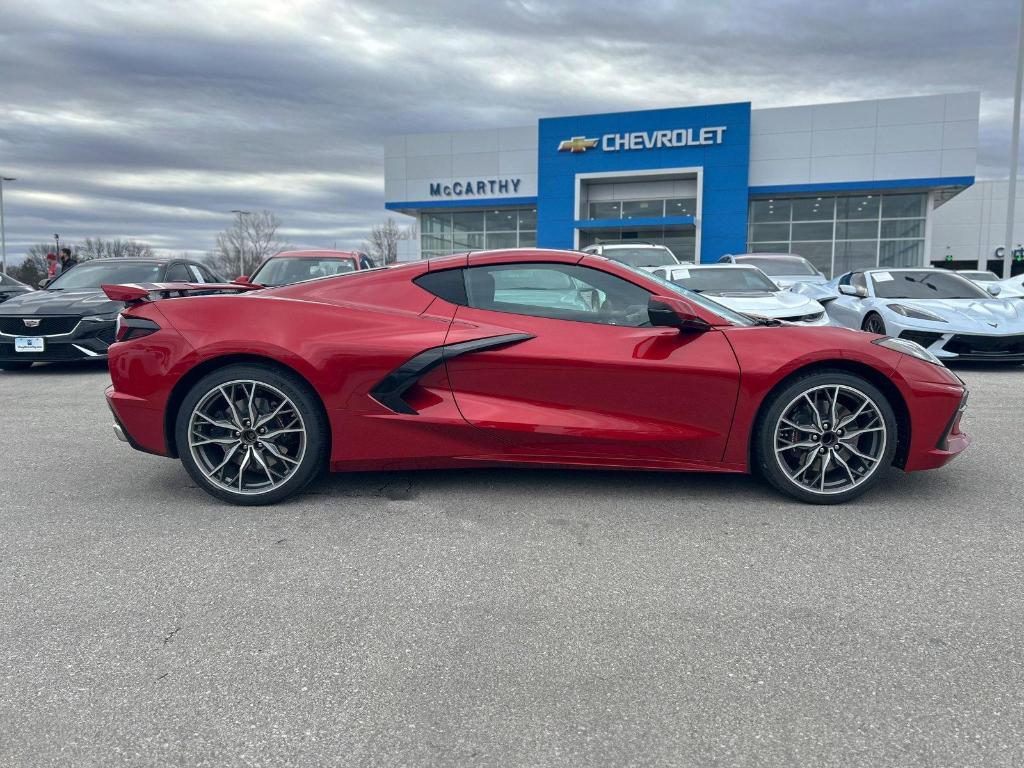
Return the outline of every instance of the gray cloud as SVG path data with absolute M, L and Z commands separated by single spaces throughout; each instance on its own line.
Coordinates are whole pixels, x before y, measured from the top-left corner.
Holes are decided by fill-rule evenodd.
M 57 232 L 71 241 L 90 235 L 135 237 L 169 250 L 207 250 L 235 207 L 270 208 L 282 216 L 288 240 L 302 246 L 357 245 L 371 225 L 384 217 L 382 137 L 391 133 L 533 123 L 537 116 L 745 100 L 757 107 L 974 89 L 983 91 L 979 176 L 1006 176 L 1017 5 L 1009 0 L 910 2 L 645 2 L 520 0 L 429 3 L 413 0 L 389 2 L 144 2 L 117 4 L 79 0 L 7 0 L 0 32 L 0 171 L 20 178 L 7 189 L 8 242 L 13 255 Z

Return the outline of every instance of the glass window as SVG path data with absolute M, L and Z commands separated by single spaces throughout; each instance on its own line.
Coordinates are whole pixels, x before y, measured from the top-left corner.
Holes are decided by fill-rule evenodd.
M 918 219 L 903 219 L 901 220 L 883 220 L 881 223 L 881 238 L 886 239 L 909 238 L 923 238 L 925 233 L 925 224 L 924 220 Z
M 836 223 L 836 240 L 869 239 L 875 240 L 878 236 L 878 219 L 870 221 L 841 221 Z
M 751 204 L 751 220 L 756 223 L 769 222 L 787 222 L 790 220 L 791 204 L 789 200 L 781 200 L 770 199 L 766 200 L 754 200 Z
M 659 218 L 664 216 L 664 200 L 638 200 L 634 201 L 622 201 L 622 219 L 643 218 Z
M 835 253 L 833 267 L 833 274 L 841 274 L 845 272 L 873 268 L 877 263 L 877 241 L 836 241 L 835 246 Z
M 820 242 L 806 242 L 794 243 L 792 252 L 807 259 L 816 269 L 826 276 L 831 274 L 832 262 L 832 240 Z
M 739 268 L 732 266 L 701 267 L 690 269 L 681 268 L 672 270 L 672 282 L 699 293 L 708 292 L 775 292 L 780 289 L 759 269 Z
M 480 309 L 554 319 L 637 327 L 649 325 L 647 309 L 650 293 L 639 286 L 603 271 L 568 264 L 504 264 L 466 269 L 468 305 Z
M 751 253 L 789 253 L 789 243 L 788 242 L 772 242 L 754 243 L 749 246 Z
M 887 241 L 883 240 L 880 244 L 879 266 L 886 267 L 918 267 L 924 265 L 924 240 L 895 240 Z
M 880 298 L 933 299 L 962 299 L 991 298 L 988 293 L 960 275 L 944 270 L 915 270 L 872 273 L 872 281 L 876 296 Z
M 93 263 L 82 263 L 62 273 L 47 286 L 47 290 L 99 289 L 102 284 L 111 284 L 157 282 L 163 266 L 159 262 L 124 261 L 120 263 L 109 262 Z
M 590 219 L 617 219 L 621 218 L 621 202 L 593 202 L 589 204 Z
M 251 282 L 262 285 L 273 286 L 285 285 L 321 277 L 338 275 L 355 271 L 356 265 L 354 260 L 347 258 L 299 258 L 279 257 L 268 260 L 250 276 Z
M 809 198 L 797 198 L 792 201 L 792 221 L 811 221 L 832 220 L 834 217 L 835 197 L 811 197 Z
M 794 256 L 786 257 L 767 257 L 743 256 L 738 259 L 737 263 L 756 267 L 769 276 L 815 275 L 815 270 L 802 258 Z
M 518 230 L 536 230 L 537 222 L 537 211 L 536 207 L 531 209 L 520 209 L 517 211 L 518 217 Z
M 789 240 L 789 223 L 766 223 L 760 224 L 754 223 L 751 228 L 751 240 L 756 242 L 775 241 Z
M 500 249 L 515 248 L 517 245 L 517 237 L 515 232 L 501 233 L 503 232 L 488 232 L 485 237 L 485 248 L 489 250 L 492 249 Z
M 696 215 L 696 198 L 673 198 L 665 201 L 666 205 L 665 216 L 691 216 Z
M 454 235 L 453 240 L 453 248 L 455 252 L 459 252 L 469 250 L 482 250 L 484 247 L 484 234 L 482 231 L 476 232 L 461 232 L 457 230 Z
M 450 235 L 446 237 L 433 235 L 423 234 L 421 238 L 421 249 L 424 251 L 450 251 L 451 241 Z
M 880 197 L 876 195 L 867 195 L 865 196 L 847 196 L 838 198 L 837 205 L 837 218 L 843 220 L 878 219 Z
M 831 219 L 830 221 L 817 223 L 793 223 L 791 239 L 795 241 L 818 240 L 831 240 L 833 236 L 833 225 Z
M 536 231 L 520 231 L 519 236 L 519 247 L 536 247 Z
M 423 234 L 440 234 L 438 235 L 450 234 L 451 230 L 451 214 L 424 214 L 421 218 L 421 225 Z
M 926 194 L 901 194 L 895 195 L 885 194 L 882 200 L 882 218 L 923 218 L 925 214 Z
M 169 267 L 165 275 L 164 280 L 168 282 L 191 282 L 192 278 L 185 264 L 175 263 Z
M 517 212 L 513 210 L 496 210 L 485 212 L 485 227 L 487 232 L 515 232 L 517 228 Z
M 484 228 L 484 214 L 480 211 L 468 211 L 466 212 L 458 212 L 452 214 L 452 225 L 455 232 L 482 232 Z

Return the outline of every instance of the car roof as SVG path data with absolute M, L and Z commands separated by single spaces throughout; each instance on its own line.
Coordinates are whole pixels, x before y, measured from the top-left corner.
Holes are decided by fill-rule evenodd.
M 281 252 L 268 257 L 268 260 L 274 258 L 282 257 L 295 258 L 327 258 L 332 257 L 337 258 L 358 259 L 362 252 L 355 251 L 347 251 L 324 249 L 319 250 L 301 250 Z
M 165 264 L 174 261 L 189 261 L 189 259 L 181 259 L 170 257 L 99 257 L 101 258 L 90 259 L 80 262 L 80 265 L 96 263 L 144 263 Z
M 805 257 L 791 253 L 745 253 L 741 254 L 732 254 L 733 258 L 739 259 L 742 258 L 757 258 L 780 259 L 778 260 L 788 259 L 792 260 L 797 259 L 806 261 Z
M 634 244 L 626 243 L 618 243 L 596 244 L 596 246 L 604 249 L 627 248 L 635 249 L 636 248 L 668 248 L 664 245 L 643 242 L 639 242 Z

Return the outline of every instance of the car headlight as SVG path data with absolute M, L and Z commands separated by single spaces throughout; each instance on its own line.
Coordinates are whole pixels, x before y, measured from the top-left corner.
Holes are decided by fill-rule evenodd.
M 115 321 L 119 314 L 119 312 L 113 312 L 108 314 L 88 316 L 82 318 L 82 321 L 87 322 L 108 322 Z
M 920 309 L 899 304 L 888 304 L 888 309 L 902 316 L 912 319 L 922 320 L 936 322 L 947 322 L 945 319 L 933 313 Z
M 885 337 L 879 339 L 873 340 L 872 343 L 905 354 L 909 355 L 918 359 L 941 367 L 945 367 L 942 361 L 918 343 L 904 339 Z

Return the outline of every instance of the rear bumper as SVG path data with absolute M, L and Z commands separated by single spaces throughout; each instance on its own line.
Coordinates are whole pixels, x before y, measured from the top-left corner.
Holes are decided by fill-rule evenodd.
M 144 401 L 115 391 L 112 384 L 105 391 L 106 400 L 114 419 L 113 429 L 116 437 L 137 450 L 161 456 L 169 456 L 164 437 L 163 415 L 161 411 L 155 410 Z

